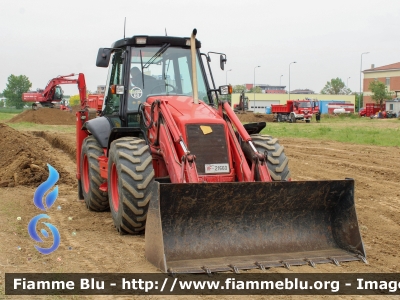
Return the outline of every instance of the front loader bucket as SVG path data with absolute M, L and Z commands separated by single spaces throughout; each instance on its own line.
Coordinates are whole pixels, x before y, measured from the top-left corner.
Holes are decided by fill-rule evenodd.
M 358 225 L 354 202 L 354 180 L 345 180 L 332 181 L 220 183 L 168 184 L 155 183 L 154 188 L 159 197 L 154 197 L 150 202 L 147 218 L 145 240 L 145 257 L 163 272 L 178 273 L 204 273 L 246 269 L 310 264 L 312 266 L 319 263 L 335 263 L 358 260 L 365 260 L 365 252 Z

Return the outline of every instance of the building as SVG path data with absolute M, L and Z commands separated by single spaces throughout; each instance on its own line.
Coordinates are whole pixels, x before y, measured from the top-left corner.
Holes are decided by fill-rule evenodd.
M 395 63 L 379 67 L 376 67 L 372 64 L 370 69 L 367 69 L 361 72 L 364 74 L 363 85 L 363 107 L 367 103 L 375 103 L 371 96 L 372 94 L 369 89 L 369 85 L 372 81 L 376 80 L 381 82 L 385 84 L 388 90 L 394 93 L 394 97 L 400 97 L 400 62 L 397 63 Z
M 273 94 L 285 94 L 287 93 L 285 89 L 286 86 L 276 85 L 260 84 L 256 84 L 256 87 L 260 87 L 262 93 Z M 245 84 L 246 89 L 249 90 L 253 87 L 253 84 Z
M 248 104 L 249 110 L 258 113 L 266 113 L 267 109 L 272 104 L 285 104 L 288 99 L 288 94 L 259 93 L 245 93 L 245 97 L 248 97 Z M 329 102 L 339 102 L 351 104 L 355 105 L 355 95 L 338 95 L 318 94 L 314 94 L 311 98 L 309 94 L 291 94 L 291 100 L 302 100 L 308 98 L 317 99 L 321 104 L 321 109 L 325 102 L 327 106 Z M 231 94 L 231 104 L 233 108 L 234 105 L 239 103 L 240 94 Z M 328 110 L 328 107 L 325 109 Z M 327 113 L 327 111 L 323 113 Z
M 281 86 L 265 85 L 258 85 L 261 89 L 263 93 L 274 94 L 286 94 L 285 86 Z
M 388 111 L 392 111 L 396 113 L 399 118 L 400 116 L 400 98 L 395 98 L 395 99 L 387 101 L 386 101 L 385 105 L 386 104 L 385 110 Z
M 97 86 L 97 90 L 96 94 L 105 94 L 105 85 L 99 85 Z
M 309 89 L 298 89 L 290 91 L 290 94 L 315 94 L 314 91 L 313 91 Z

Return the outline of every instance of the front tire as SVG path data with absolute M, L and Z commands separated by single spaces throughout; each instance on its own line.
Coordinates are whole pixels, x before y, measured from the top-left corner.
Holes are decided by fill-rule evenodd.
M 267 155 L 267 165 L 272 181 L 289 181 L 291 178 L 291 176 L 288 164 L 288 159 L 284 151 L 284 147 L 280 145 L 277 138 L 274 138 L 268 135 L 252 134 L 251 137 L 254 145 L 258 152 L 264 154 L 266 151 Z M 252 152 L 250 147 L 247 143 L 243 143 L 242 146 L 243 151 L 250 166 L 252 162 Z M 256 180 L 259 180 L 259 176 L 256 172 Z
M 108 168 L 108 187 L 110 207 L 114 224 L 120 234 L 139 234 L 143 232 L 145 228 L 146 218 L 150 199 L 154 196 L 150 188 L 154 182 L 154 171 L 152 163 L 152 157 L 149 150 L 149 147 L 144 140 L 133 137 L 123 137 L 112 142 L 109 153 Z
M 103 149 L 97 141 L 93 136 L 88 136 L 84 141 L 82 146 L 81 157 L 81 165 L 80 169 L 81 177 L 81 186 L 82 194 L 88 209 L 95 211 L 106 211 L 109 207 L 107 193 L 103 192 L 98 188 L 106 181 L 100 175 L 100 169 L 98 159 L 98 157 L 104 155 Z M 78 194 L 79 196 L 79 189 Z

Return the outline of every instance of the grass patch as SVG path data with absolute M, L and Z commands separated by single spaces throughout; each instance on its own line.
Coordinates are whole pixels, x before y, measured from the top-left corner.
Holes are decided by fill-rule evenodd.
M 400 146 L 400 119 L 378 120 L 372 120 L 368 118 L 363 118 L 348 116 L 338 117 L 327 117 L 322 119 L 320 123 L 315 123 L 314 119 L 310 125 L 299 121 L 295 124 L 289 123 L 268 123 L 266 128 L 262 130 L 261 134 L 268 134 L 277 137 L 307 138 L 325 140 L 329 140 L 356 144 L 398 147 Z
M 22 122 L 20 123 L 8 123 L 7 125 L 17 130 L 26 131 L 52 131 L 59 132 L 74 133 L 76 129 L 75 125 L 48 125 L 38 124 L 26 122 Z
M 14 116 L 18 114 L 19 113 L 17 113 L 1 112 L 0 110 L 0 122 L 4 122 L 9 120 L 14 117 Z
M 32 108 L 27 108 L 19 109 L 13 108 L 3 107 L 1 108 L 0 109 L 0 113 L 11 113 L 18 114 L 26 110 L 30 110 Z

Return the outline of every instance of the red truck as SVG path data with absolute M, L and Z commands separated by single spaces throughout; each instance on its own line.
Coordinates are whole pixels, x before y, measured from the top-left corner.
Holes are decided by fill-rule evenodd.
M 104 99 L 104 95 L 102 94 L 88 94 L 87 101 L 87 105 L 91 108 L 97 110 L 95 111 L 101 112 Z
M 307 100 L 287 100 L 287 103 L 282 105 L 271 105 L 271 111 L 274 116 L 274 120 L 278 122 L 288 121 L 294 124 L 298 120 L 303 120 L 308 124 L 311 120 L 313 114 L 318 112 L 319 108 L 318 101 L 316 101 L 305 99 Z
M 361 108 L 359 112 L 359 116 L 362 117 L 372 117 L 381 110 L 381 108 L 379 104 L 371 103 L 366 103 L 366 107 L 365 108 Z

